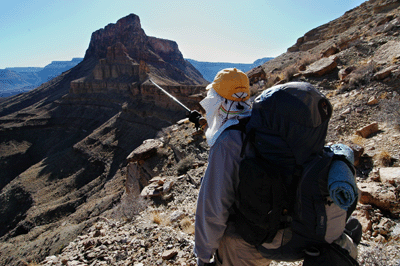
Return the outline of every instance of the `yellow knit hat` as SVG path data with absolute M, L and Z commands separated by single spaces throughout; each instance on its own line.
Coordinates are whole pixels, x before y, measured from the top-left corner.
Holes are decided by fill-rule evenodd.
M 250 98 L 249 81 L 247 75 L 243 72 L 235 68 L 227 68 L 218 72 L 213 81 L 211 85 L 218 94 L 224 98 L 229 100 L 236 101 L 245 101 Z

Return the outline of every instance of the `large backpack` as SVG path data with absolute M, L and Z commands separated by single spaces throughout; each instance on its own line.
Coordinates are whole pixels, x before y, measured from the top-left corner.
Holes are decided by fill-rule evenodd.
M 245 132 L 245 136 L 242 152 L 243 159 L 240 164 L 239 173 L 240 182 L 238 188 L 234 207 L 236 211 L 235 220 L 236 231 L 249 243 L 255 245 L 265 257 L 276 260 L 295 260 L 305 258 L 305 249 L 331 243 L 343 233 L 347 219 L 356 206 L 356 198 L 347 211 L 335 204 L 331 198 L 328 188 L 328 178 L 333 160 L 341 160 L 353 170 L 351 163 L 345 156 L 335 154 L 332 148 L 324 147 L 328 125 L 332 112 L 332 106 L 322 93 L 315 89 L 311 84 L 302 82 L 293 82 L 277 86 L 265 91 L 255 99 L 250 119 L 237 128 Z

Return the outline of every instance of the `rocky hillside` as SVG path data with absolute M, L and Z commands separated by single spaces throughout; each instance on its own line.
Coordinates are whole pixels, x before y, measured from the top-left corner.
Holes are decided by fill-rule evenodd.
M 126 191 L 119 203 L 95 219 L 84 229 L 84 233 L 70 243 L 58 254 L 48 257 L 38 265 L 133 265 L 137 266 L 152 265 L 197 265 L 193 254 L 195 210 L 201 179 L 207 166 L 208 147 L 202 134 L 198 134 L 192 124 L 185 119 L 172 126 L 164 129 L 156 138 L 147 140 L 130 154 L 126 168 Z M 392 213 L 376 206 L 385 202 L 383 198 L 375 198 L 375 204 L 360 203 L 356 213 L 365 225 L 359 259 L 360 265 L 398 265 L 400 258 L 398 251 L 398 242 L 400 238 L 400 223 L 396 222 L 396 211 Z M 271 266 L 302 265 L 302 262 L 286 263 L 273 262 Z M 358 171 L 359 186 L 365 184 Z M 360 163 L 357 168 L 359 172 L 366 163 Z M 390 182 L 397 183 L 398 179 L 389 177 Z M 375 137 L 370 137 L 368 141 L 376 143 Z M 367 157 L 358 153 L 358 160 Z M 377 197 L 375 196 L 366 196 L 362 199 Z M 370 221 L 365 220 L 365 213 Z M 395 167 L 388 167 L 392 169 L 400 169 Z
M 310 82 L 328 96 L 334 107 L 334 112 L 329 129 L 328 144 L 341 142 L 350 145 L 355 151 L 358 186 L 360 190 L 360 201 L 355 214 L 363 224 L 363 238 L 359 250 L 359 265 L 398 265 L 400 260 L 398 252 L 400 238 L 399 207 L 400 159 L 400 113 L 398 45 L 400 28 L 400 2 L 371 0 L 352 10 L 335 20 L 310 31 L 285 53 L 261 66 L 248 72 L 255 93 L 277 83 L 298 80 Z M 69 244 L 59 255 L 47 257 L 40 265 L 61 265 L 71 263 L 77 265 L 196 265 L 192 252 L 195 203 L 200 181 L 207 164 L 207 147 L 202 136 L 194 134 L 196 130 L 185 121 L 163 130 L 157 139 L 148 141 L 132 152 L 126 167 L 126 192 L 121 202 L 86 229 L 85 233 Z M 301 261 L 295 263 L 273 263 L 273 265 L 301 265 Z
M 0 102 L 0 265 L 21 265 L 22 261 L 41 260 L 47 255 L 57 253 L 78 235 L 91 220 L 110 208 L 119 201 L 123 193 L 125 176 L 123 167 L 130 152 L 148 138 L 153 138 L 162 129 L 185 117 L 186 112 L 149 82 L 150 77 L 191 108 L 196 108 L 199 96 L 207 83 L 196 69 L 184 60 L 175 42 L 147 36 L 141 28 L 139 17 L 132 14 L 93 33 L 84 60 L 75 67 L 30 92 L 10 97 Z
M 195 265 L 192 249 L 195 204 L 201 178 L 207 165 L 208 149 L 203 137 L 186 121 L 174 122 L 168 119 L 175 111 L 151 112 L 158 102 L 170 102 L 158 92 L 146 93 L 148 83 L 141 81 L 146 74 L 171 87 L 174 93 L 189 104 L 187 88 L 197 88 L 195 76 L 181 87 L 174 82 L 182 77 L 167 77 L 155 66 L 177 61 L 164 59 L 154 62 L 155 44 L 151 41 L 136 44 L 150 49 L 141 58 L 153 58 L 142 63 L 136 59 L 141 50 L 131 47 L 120 38 L 120 44 L 108 42 L 105 30 L 117 31 L 112 24 L 92 36 L 100 44 L 90 46 L 83 62 L 76 67 L 79 72 L 70 71 L 39 90 L 10 102 L 1 102 L 1 162 L 3 186 L 0 197 L 1 224 L 2 234 L 0 245 L 1 263 L 5 265 L 24 265 L 23 261 L 51 265 Z M 295 80 L 307 81 L 313 84 L 329 97 L 335 109 L 329 129 L 328 143 L 346 143 L 354 149 L 357 160 L 357 179 L 360 192 L 360 203 L 355 213 L 362 223 L 364 231 L 359 259 L 360 265 L 398 265 L 400 258 L 398 253 L 400 236 L 399 213 L 400 126 L 399 64 L 400 1 L 370 0 L 333 21 L 310 31 L 285 53 L 261 66 L 248 72 L 254 94 L 274 84 Z M 144 38 L 137 26 L 129 26 L 138 30 L 128 34 Z M 136 92 L 136 101 L 125 101 L 127 96 Z M 147 127 L 153 129 L 153 134 L 142 134 Z M 298 263 L 278 263 L 278 265 L 302 265 Z M 6 165 L 18 165 L 22 168 L 10 167 Z M 139 87 L 132 83 L 138 79 Z M 128 21 L 137 21 L 133 16 Z M 158 130 L 156 125 L 165 129 Z M 112 82 L 120 80 L 118 85 Z

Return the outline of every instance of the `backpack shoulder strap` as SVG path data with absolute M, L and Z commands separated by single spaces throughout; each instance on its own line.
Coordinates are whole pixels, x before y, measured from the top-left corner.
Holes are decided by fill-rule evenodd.
M 241 131 L 243 143 L 240 155 L 241 159 L 244 155 L 245 149 L 246 147 L 251 134 L 246 134 L 246 126 L 248 122 L 250 119 L 250 117 L 244 117 L 246 118 L 239 119 L 239 123 L 231 126 L 224 130 L 237 130 Z
M 246 126 L 248 122 L 250 119 L 250 117 L 244 117 L 246 118 L 239 119 L 239 122 L 240 123 L 236 124 L 230 126 L 226 129 L 224 130 L 238 130 L 242 132 L 242 133 L 246 133 Z

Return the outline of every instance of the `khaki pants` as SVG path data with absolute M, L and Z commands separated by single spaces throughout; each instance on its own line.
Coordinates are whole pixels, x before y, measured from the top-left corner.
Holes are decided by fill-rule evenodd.
M 225 233 L 221 241 L 217 252 L 216 265 L 229 266 L 266 266 L 270 264 L 271 260 L 264 258 L 254 246 L 249 244 L 239 236 L 240 235 L 235 234 L 234 225 L 231 223 L 229 223 Z

